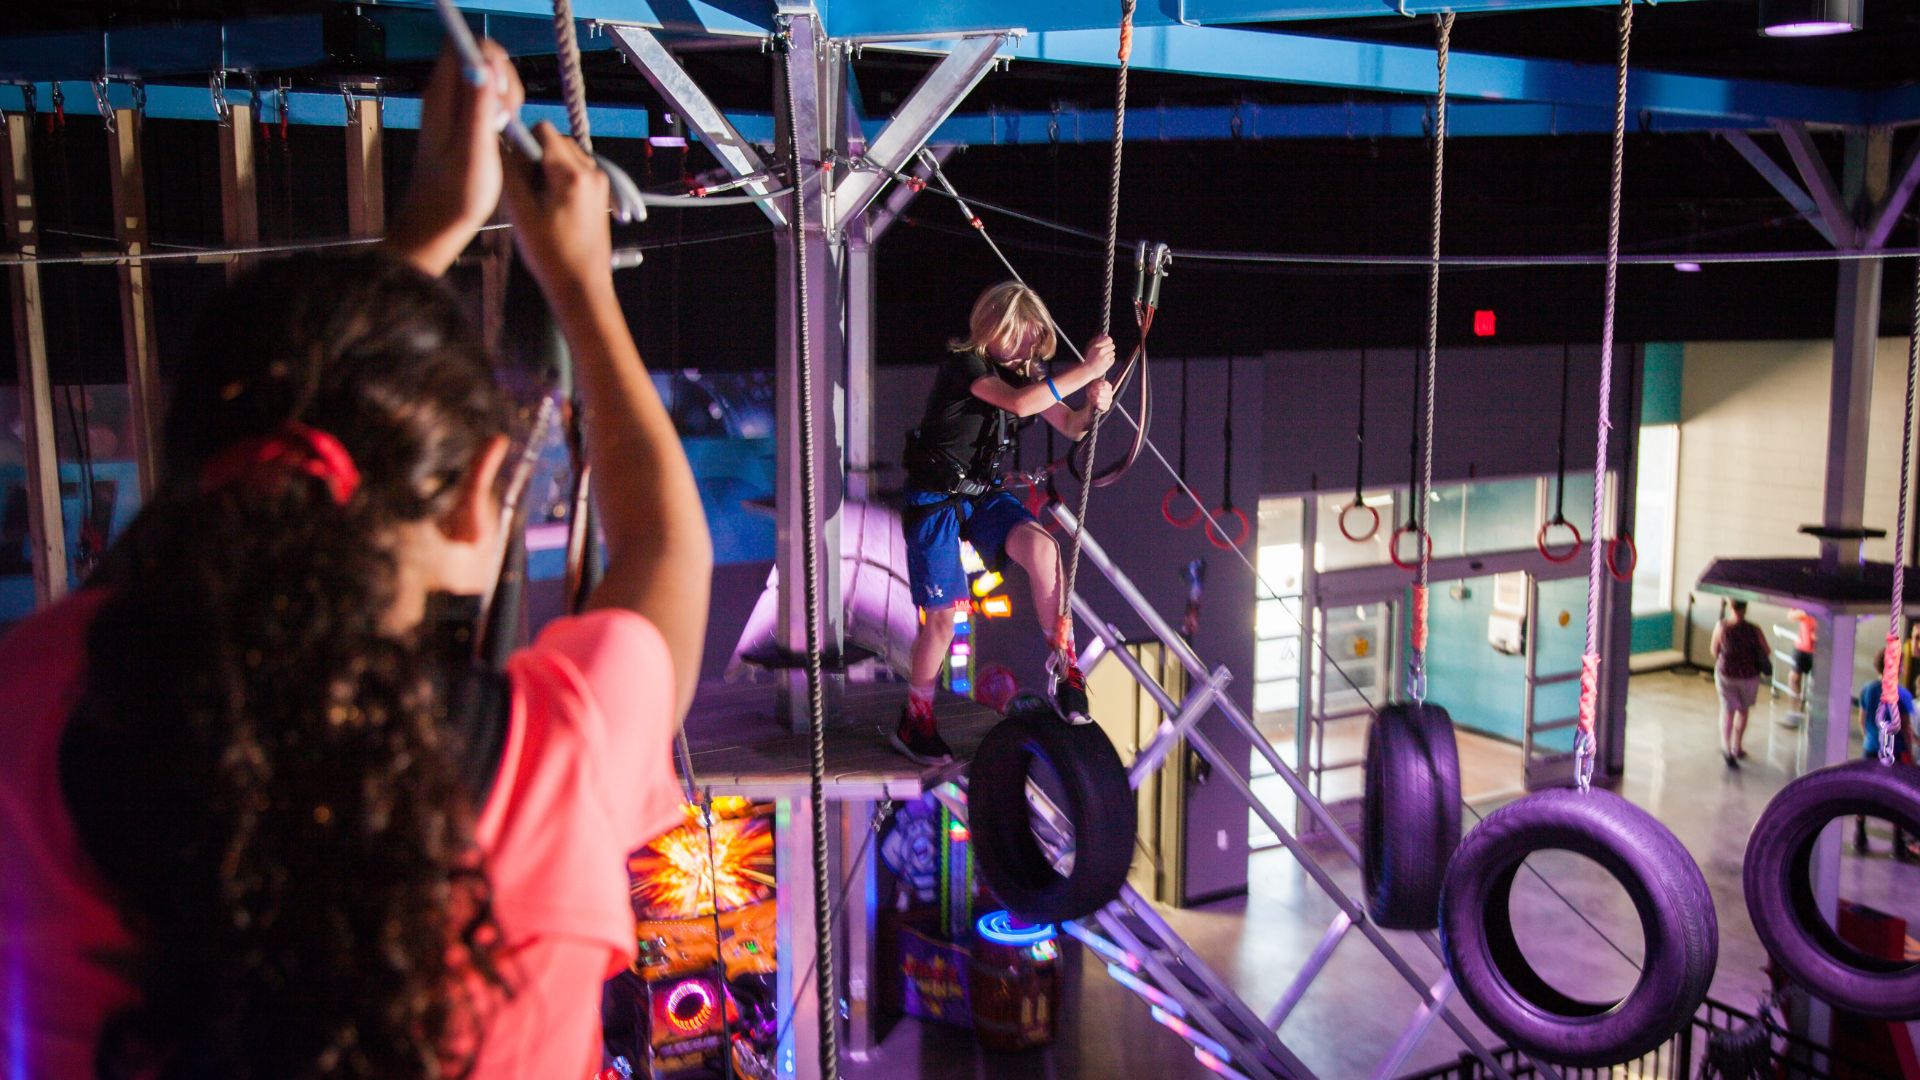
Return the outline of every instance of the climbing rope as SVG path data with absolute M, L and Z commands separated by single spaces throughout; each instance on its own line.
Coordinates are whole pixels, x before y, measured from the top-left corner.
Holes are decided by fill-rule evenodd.
M 1915 321 L 1910 332 L 1897 515 L 1893 547 L 1893 583 L 1885 650 L 1882 663 L 1880 703 L 1877 718 L 1880 734 L 1879 760 L 1882 764 L 1891 765 L 1896 761 L 1896 737 L 1903 722 L 1899 706 L 1899 677 L 1902 666 L 1902 647 L 1900 626 L 1904 611 L 1905 552 L 1916 401 L 1916 381 L 1920 374 L 1920 272 L 1916 272 L 1914 305 Z
M 1575 763 L 1576 782 L 1581 791 L 1589 791 L 1598 751 L 1595 728 L 1599 683 L 1599 611 L 1602 586 L 1606 574 L 1603 523 L 1612 398 L 1615 321 L 1618 288 L 1629 53 L 1634 0 L 1621 0 L 1615 106 L 1610 176 L 1608 232 L 1600 370 L 1600 380 L 1589 559 L 1588 590 Z
M 1451 11 L 1437 16 L 1437 84 L 1434 113 L 1432 195 L 1424 379 L 1424 416 L 1419 422 L 1423 433 L 1421 475 L 1414 514 L 1420 546 L 1417 579 L 1413 589 L 1412 640 L 1408 669 L 1408 690 L 1417 703 L 1426 703 L 1424 658 L 1428 634 L 1429 572 L 1432 552 L 1428 493 L 1431 489 L 1436 395 L 1444 167 L 1448 106 L 1447 85 L 1450 39 L 1455 17 Z
M 1100 324 L 1102 336 L 1110 335 L 1115 282 L 1117 240 L 1128 81 L 1136 0 L 1122 0 L 1112 143 L 1108 211 Z M 1074 526 L 1069 542 L 1070 550 L 1064 587 L 1059 594 L 1058 628 L 1063 632 L 1071 616 L 1071 599 L 1075 591 L 1088 510 L 1094 483 L 1090 480 L 1081 484 Z M 1092 418 L 1086 437 L 1089 472 L 1096 453 L 1103 414 L 1096 413 Z M 1062 660 L 1072 651 L 1071 636 L 1061 632 L 1055 645 L 1062 649 Z
M 577 39 L 577 31 L 570 0 L 553 0 L 553 23 L 562 93 L 572 135 L 585 152 L 593 153 L 582 66 L 582 58 Z
M 815 455 L 816 440 L 809 287 L 806 192 L 797 189 L 789 206 L 797 291 L 798 390 L 800 401 L 799 443 L 806 679 L 809 693 L 809 789 L 813 855 L 814 951 L 814 985 L 818 1015 L 818 1050 L 821 1075 L 826 1080 L 838 1080 L 836 985 L 833 968 L 833 913 L 829 905 L 828 850 L 824 792 L 825 769 L 824 730 L 826 721 L 818 573 L 820 561 L 818 485 Z M 794 58 L 789 34 L 785 67 L 793 177 L 803 176 L 802 140 L 798 122 L 798 94 L 793 73 L 796 62 L 811 62 L 811 58 Z

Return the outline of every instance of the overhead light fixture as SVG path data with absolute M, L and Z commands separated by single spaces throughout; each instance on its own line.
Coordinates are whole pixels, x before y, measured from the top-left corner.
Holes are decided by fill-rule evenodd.
M 1677 271 L 1687 273 L 1700 273 L 1702 269 L 1700 262 L 1690 261 L 1678 261 L 1673 264 L 1673 268 Z
M 1759 0 L 1761 34 L 1772 37 L 1793 38 L 1824 36 L 1862 30 L 1865 0 Z

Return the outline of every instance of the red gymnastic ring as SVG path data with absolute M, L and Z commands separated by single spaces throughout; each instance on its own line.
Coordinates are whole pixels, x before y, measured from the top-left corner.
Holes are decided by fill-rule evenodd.
M 1577 526 L 1563 518 L 1557 518 L 1542 525 L 1537 535 L 1536 544 L 1539 553 L 1550 562 L 1558 564 L 1572 561 L 1578 554 L 1584 545 L 1584 538 Z M 1556 554 L 1548 546 L 1548 533 L 1556 526 L 1563 527 L 1572 533 L 1573 543 L 1564 553 Z
M 1342 509 L 1338 518 L 1338 526 L 1343 536 L 1350 542 L 1359 543 L 1367 542 L 1376 536 L 1382 523 L 1378 510 L 1357 499 Z M 1358 510 L 1364 510 L 1372 519 L 1364 531 L 1356 531 L 1349 528 L 1349 515 Z
M 1416 524 L 1407 524 L 1394 531 L 1390 540 L 1389 553 L 1390 560 L 1396 568 L 1409 571 L 1417 569 L 1418 562 L 1404 562 L 1399 553 L 1401 537 L 1410 535 L 1417 536 L 1425 540 L 1425 557 L 1430 560 L 1433 552 L 1433 538 Z
M 1607 549 L 1606 564 L 1610 575 L 1618 582 L 1630 582 L 1637 567 L 1638 556 L 1636 543 L 1630 534 L 1622 534 L 1609 541 Z M 1619 562 L 1619 553 L 1624 549 L 1627 554 L 1626 563 L 1623 569 Z
M 1163 518 L 1169 525 L 1183 529 L 1190 528 L 1199 523 L 1204 516 L 1203 509 L 1195 500 L 1193 513 L 1183 518 L 1176 517 L 1172 511 L 1178 498 L 1187 494 L 1180 487 L 1176 486 L 1167 490 L 1162 499 L 1161 508 Z
M 1240 509 L 1229 504 L 1224 504 L 1214 511 L 1213 518 L 1206 523 L 1206 536 L 1211 544 L 1222 551 L 1238 548 L 1248 537 L 1250 530 L 1250 523 L 1246 514 Z M 1216 521 L 1224 523 L 1228 518 L 1237 519 L 1238 526 L 1236 535 L 1230 540 L 1214 527 Z

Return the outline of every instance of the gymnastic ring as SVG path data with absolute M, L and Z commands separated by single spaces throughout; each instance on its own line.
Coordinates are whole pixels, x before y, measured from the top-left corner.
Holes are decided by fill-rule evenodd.
M 1340 532 L 1350 542 L 1363 543 L 1373 539 L 1377 534 L 1381 525 L 1381 517 L 1377 509 L 1357 498 L 1352 502 L 1343 508 L 1338 517 L 1337 522 Z M 1357 532 L 1348 528 L 1348 516 L 1356 510 L 1365 510 L 1371 517 L 1371 523 L 1364 532 Z
M 1377 925 L 1390 929 L 1425 931 L 1436 928 L 1444 873 L 1461 838 L 1461 789 L 1458 750 L 1448 710 L 1436 703 L 1394 703 L 1381 708 L 1368 730 L 1364 761 L 1362 869 L 1369 915 Z
M 968 769 L 968 823 L 980 873 L 995 896 L 1017 917 L 1028 923 L 1054 923 L 1089 916 L 1116 898 L 1126 882 L 1133 856 L 1137 824 L 1137 801 L 1129 785 L 1127 771 L 1109 739 L 1098 724 L 1068 724 L 1044 698 L 1025 692 L 1009 703 L 1006 718 L 986 733 Z M 1073 828 L 1073 857 L 1070 872 L 1061 875 L 1035 835 L 1026 788 L 1035 765 L 1043 761 L 1055 775 L 1047 790 Z
M 1250 530 L 1250 522 L 1245 512 L 1230 504 L 1224 504 L 1214 510 L 1205 527 L 1206 537 L 1213 546 L 1221 550 L 1231 550 L 1236 549 L 1247 540 Z M 1230 540 L 1225 537 L 1224 532 L 1216 530 L 1216 523 L 1220 522 L 1229 515 L 1237 519 L 1238 527 L 1236 535 Z
M 1841 1010 L 1880 1020 L 1920 1019 L 1920 965 L 1869 956 L 1841 938 L 1822 915 L 1810 880 L 1810 862 L 1822 830 L 1837 819 L 1863 815 L 1889 821 L 1900 831 L 1920 835 L 1920 768 L 1906 764 L 1882 765 L 1876 760 L 1858 760 L 1815 770 L 1790 782 L 1776 794 L 1754 825 L 1743 863 L 1743 888 L 1755 932 L 1780 970 L 1813 996 Z
M 1185 518 L 1176 518 L 1172 512 L 1177 497 L 1189 494 L 1177 485 L 1168 489 L 1161 500 L 1161 511 L 1164 520 L 1173 527 L 1184 529 L 1190 528 L 1201 521 L 1204 516 L 1204 508 L 1189 496 L 1195 507 L 1194 512 Z
M 1618 582 L 1626 583 L 1632 581 L 1637 565 L 1638 556 L 1636 544 L 1631 534 L 1623 533 L 1608 542 L 1606 557 L 1606 566 L 1610 575 Z M 1624 548 L 1628 556 L 1625 568 L 1621 568 L 1618 561 L 1619 553 Z
M 1584 546 L 1585 540 L 1577 526 L 1562 517 L 1557 517 L 1541 526 L 1536 538 L 1536 546 L 1543 558 L 1552 563 L 1561 564 L 1572 561 Z M 1564 527 L 1572 533 L 1574 542 L 1563 554 L 1556 555 L 1548 546 L 1548 533 L 1556 526 Z
M 1396 568 L 1408 571 L 1416 570 L 1418 566 L 1417 555 L 1415 562 L 1405 562 L 1400 558 L 1399 551 L 1400 540 L 1403 536 L 1412 535 L 1423 538 L 1425 542 L 1425 557 L 1430 560 L 1433 553 L 1433 543 L 1431 535 L 1417 525 L 1412 523 L 1402 526 L 1391 535 L 1389 549 L 1389 559 Z
M 1548 1062 L 1584 1068 L 1608 1068 L 1652 1052 L 1689 1024 L 1707 992 L 1717 963 L 1718 929 L 1712 898 L 1701 871 L 1677 837 L 1650 814 L 1610 791 L 1555 789 L 1532 794 L 1494 812 L 1465 836 L 1448 868 L 1442 893 L 1440 931 L 1446 964 L 1462 996 L 1493 1032 L 1513 1047 Z M 1528 856 L 1550 849 L 1570 851 L 1596 861 L 1628 893 L 1640 921 L 1645 953 L 1639 978 L 1624 998 L 1616 1002 L 1579 1001 L 1556 989 L 1533 968 L 1516 940 L 1510 907 L 1515 880 Z

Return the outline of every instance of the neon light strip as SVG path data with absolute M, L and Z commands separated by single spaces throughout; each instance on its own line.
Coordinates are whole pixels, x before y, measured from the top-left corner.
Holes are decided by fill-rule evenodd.
M 1193 1052 L 1195 1057 L 1200 1063 L 1211 1071 L 1234 1080 L 1251 1080 L 1246 1075 L 1234 1069 L 1218 1057 L 1209 1052 L 1196 1047 Z
M 1115 964 L 1108 964 L 1107 969 L 1108 973 L 1115 981 L 1128 988 L 1152 1005 L 1163 1009 L 1181 1018 L 1185 1016 L 1184 1008 L 1169 996 Z
M 1050 923 L 1023 927 L 1015 927 L 1010 913 L 1003 911 L 994 911 L 981 916 L 976 922 L 976 930 L 982 938 L 992 943 L 1016 946 L 1034 945 L 1053 940 L 1056 932 Z
M 1075 921 L 1061 924 L 1069 935 L 1080 941 L 1103 958 L 1132 972 L 1138 973 L 1143 966 L 1141 961 L 1099 935 L 1085 928 Z
M 1223 1061 L 1231 1057 L 1231 1053 L 1221 1044 L 1199 1032 L 1184 1020 L 1155 1005 L 1151 1010 L 1153 1018 L 1196 1047 L 1207 1051 Z

